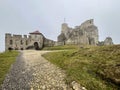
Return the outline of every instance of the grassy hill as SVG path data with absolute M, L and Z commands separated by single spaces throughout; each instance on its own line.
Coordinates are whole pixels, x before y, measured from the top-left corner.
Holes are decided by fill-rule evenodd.
M 77 49 L 79 47 L 75 45 L 63 45 L 65 46 L 60 46 L 48 47 L 44 47 L 43 50 L 64 50 Z
M 54 64 L 58 65 L 60 67 L 66 71 L 67 76 L 66 83 L 69 83 L 74 80 L 78 82 L 83 86 L 84 86 L 89 90 L 120 90 L 120 45 L 112 45 L 114 46 L 110 46 L 92 47 L 90 46 L 78 48 L 78 46 L 76 46 L 76 48 L 69 50 L 65 51 L 55 52 L 48 53 L 44 55 L 43 56 L 48 60 Z M 62 49 L 64 49 L 65 45 Z M 69 48 L 71 47 L 69 46 L 68 46 Z M 52 50 L 54 50 L 53 48 Z M 61 48 L 60 46 L 59 47 Z
M 5 76 L 9 70 L 11 65 L 12 64 L 13 64 L 16 59 L 16 57 L 18 54 L 18 52 L 16 51 L 7 52 L 9 51 L 2 53 L 0 53 L 0 85 L 1 85 L 5 77 Z

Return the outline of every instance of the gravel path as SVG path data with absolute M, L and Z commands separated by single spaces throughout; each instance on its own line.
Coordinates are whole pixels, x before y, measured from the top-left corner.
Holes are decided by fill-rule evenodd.
M 12 66 L 9 73 L 8 74 L 5 79 L 2 86 L 2 90 L 70 90 L 65 83 L 65 79 L 64 81 L 65 76 L 64 71 L 63 71 L 59 68 L 49 62 L 42 57 L 41 55 L 49 51 L 38 51 L 30 50 L 28 51 L 21 51 L 21 53 L 18 57 L 16 61 Z

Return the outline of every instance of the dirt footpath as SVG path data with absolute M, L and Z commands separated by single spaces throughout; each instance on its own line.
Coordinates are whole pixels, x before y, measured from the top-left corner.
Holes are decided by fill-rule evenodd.
M 49 62 L 41 56 L 43 54 L 49 51 L 39 51 L 29 50 L 27 51 L 21 51 L 21 53 L 18 57 L 16 61 L 12 66 L 10 70 L 10 71 L 6 77 L 2 86 L 2 90 L 70 90 L 66 87 L 68 86 L 65 84 L 65 76 L 64 71 L 63 71 L 59 68 Z

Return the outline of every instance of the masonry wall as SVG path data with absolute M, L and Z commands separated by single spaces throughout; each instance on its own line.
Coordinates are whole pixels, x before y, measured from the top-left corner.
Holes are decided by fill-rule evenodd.
M 45 38 L 44 39 L 44 45 L 45 47 L 49 47 L 54 46 L 56 42 L 52 40 Z
M 55 42 L 55 41 L 48 39 L 47 39 L 41 34 L 30 34 L 29 36 L 25 35 L 24 36 L 20 35 L 13 35 L 9 33 L 6 33 L 5 36 L 5 50 L 13 49 L 14 50 L 20 50 L 33 49 L 37 49 L 35 48 L 40 49 L 41 49 L 45 46 L 54 46 Z
M 89 20 L 88 20 L 84 22 L 79 26 L 77 26 L 74 28 L 69 27 L 66 23 L 63 23 L 61 28 L 61 30 L 62 28 L 61 33 L 58 37 L 58 41 L 59 45 L 60 43 L 64 44 L 62 43 L 67 44 L 77 44 L 92 45 L 97 45 L 98 43 L 99 36 L 98 35 L 98 30 L 96 26 L 94 24 L 93 19 Z
M 11 48 L 12 49 L 17 50 L 21 50 L 26 49 L 27 45 L 27 43 L 28 37 L 27 39 L 26 34 L 23 38 L 22 35 L 14 35 L 7 33 L 5 36 L 5 50 L 7 50 Z

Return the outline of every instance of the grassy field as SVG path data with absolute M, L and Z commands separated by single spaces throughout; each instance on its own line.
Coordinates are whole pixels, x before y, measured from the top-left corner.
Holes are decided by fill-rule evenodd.
M 86 87 L 89 90 L 120 90 L 120 45 L 116 45 L 112 46 L 108 46 L 94 47 L 90 47 L 78 48 L 78 45 L 76 49 L 67 50 L 67 51 L 54 52 L 48 53 L 44 55 L 43 56 L 48 60 L 54 64 L 58 65 L 60 67 L 66 71 L 67 76 L 66 83 L 69 83 L 74 80 L 81 84 L 81 85 Z
M 43 50 L 64 50 L 77 49 L 79 47 L 75 45 L 63 45 L 65 46 L 60 46 L 48 47 L 43 48 Z
M 5 77 L 5 76 L 10 68 L 11 64 L 13 64 L 15 62 L 16 58 L 16 57 L 18 54 L 18 52 L 16 51 L 7 52 L 9 51 L 2 53 L 0 53 L 0 85 L 1 85 Z

